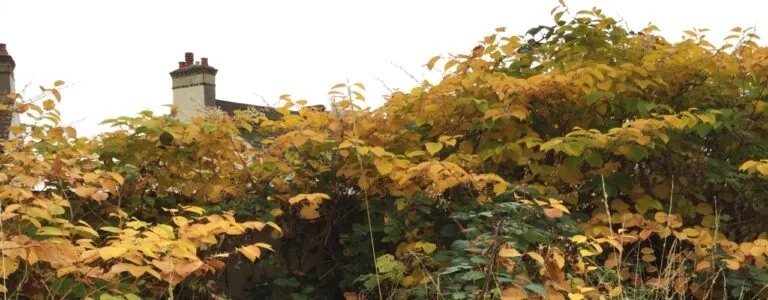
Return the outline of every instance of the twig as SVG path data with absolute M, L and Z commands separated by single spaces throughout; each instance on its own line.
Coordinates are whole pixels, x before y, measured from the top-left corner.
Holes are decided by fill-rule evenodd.
M 398 68 L 413 80 L 418 84 L 421 85 L 421 83 L 416 77 L 411 74 L 401 66 L 394 63 L 390 61 L 387 62 L 393 66 Z
M 491 261 L 486 268 L 486 276 L 483 288 L 478 298 L 479 299 L 484 299 L 486 293 L 489 289 L 493 271 L 498 255 L 498 250 L 497 252 L 498 244 L 498 239 L 501 227 L 503 223 L 504 219 L 502 218 L 497 224 L 494 233 L 494 239 L 492 244 L 489 250 L 492 254 L 492 258 Z

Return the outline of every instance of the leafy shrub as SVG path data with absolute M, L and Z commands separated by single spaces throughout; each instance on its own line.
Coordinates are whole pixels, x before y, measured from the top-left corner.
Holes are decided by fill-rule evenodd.
M 333 111 L 316 111 L 285 95 L 281 118 L 273 121 L 253 111 L 241 111 L 230 117 L 213 111 L 186 123 L 167 116 L 142 115 L 108 120 L 117 130 L 94 139 L 76 138 L 72 128 L 56 126 L 55 102 L 28 107 L 54 124 L 22 127 L 30 139 L 4 143 L 2 179 L 5 286 L 27 294 L 44 293 L 31 282 L 43 282 L 76 297 L 99 294 L 156 296 L 198 288 L 202 281 L 180 280 L 225 267 L 223 258 L 239 252 L 252 262 L 266 249 L 276 249 L 258 265 L 274 271 L 253 280 L 255 288 L 248 297 L 441 299 L 498 298 L 712 298 L 766 297 L 768 236 L 764 219 L 768 170 L 766 132 L 768 49 L 757 45 L 753 29 L 734 28 L 723 46 L 716 47 L 704 39 L 705 29 L 687 31 L 683 41 L 671 42 L 659 36 L 654 25 L 635 33 L 597 9 L 572 13 L 562 6 L 553 9 L 554 25 L 537 26 L 521 36 L 505 36 L 501 27 L 466 54 L 433 57 L 426 65 L 431 70 L 440 62 L 447 74 L 437 85 L 426 82 L 408 92 L 393 92 L 381 109 L 361 109 L 364 85 L 340 83 L 332 88 Z M 271 238 L 253 238 L 245 229 L 267 229 Z M 46 258 L 47 249 L 67 254 Z M 214 287 L 201 292 L 220 295 L 221 289 Z

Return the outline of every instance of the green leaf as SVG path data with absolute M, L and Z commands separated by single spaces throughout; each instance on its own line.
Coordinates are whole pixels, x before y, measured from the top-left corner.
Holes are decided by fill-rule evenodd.
M 37 231 L 37 235 L 52 236 L 64 236 L 68 235 L 66 234 L 59 229 L 54 227 L 45 226 L 41 228 Z
M 574 168 L 580 168 L 582 164 L 584 161 L 584 159 L 580 157 L 567 157 L 564 161 L 564 165 L 569 168 L 573 169 Z
M 455 237 L 458 232 L 458 229 L 456 225 L 452 224 L 447 224 L 441 228 L 440 233 L 441 236 L 446 238 L 450 238 Z
M 85 286 L 82 284 L 78 284 L 74 286 L 72 290 L 72 293 L 74 296 L 82 299 L 83 298 L 87 295 L 87 291 Z
M 474 100 L 474 104 L 476 109 L 481 112 L 484 113 L 489 109 L 489 104 L 484 100 Z
M 569 142 L 564 144 L 563 147 L 563 152 L 564 152 L 570 156 L 580 156 L 584 150 L 586 145 L 582 142 L 575 141 L 571 141 Z
M 522 235 L 524 239 L 530 243 L 542 243 L 546 244 L 552 239 L 551 235 L 547 232 L 537 228 L 531 227 Z
M 525 290 L 526 289 L 534 292 L 544 297 L 548 296 L 547 295 L 546 291 L 543 286 L 538 284 L 533 283 L 529 283 L 524 286 Z
M 638 112 L 642 115 L 648 114 L 650 111 L 651 110 L 657 106 L 653 103 L 648 102 L 644 101 L 641 101 L 637 103 L 637 108 Z
M 598 167 L 602 166 L 604 161 L 603 160 L 602 156 L 599 152 L 595 151 L 590 151 L 585 155 L 585 159 L 588 164 L 593 167 Z
M 475 270 L 474 270 L 467 272 L 462 275 L 461 278 L 464 281 L 473 281 L 485 278 L 486 274 L 483 272 Z
M 114 233 L 120 233 L 121 230 L 119 228 L 111 226 L 104 226 L 99 228 L 100 230 L 109 232 Z
M 161 143 L 161 144 L 166 145 L 166 146 L 171 144 L 174 138 L 170 133 L 166 131 L 161 134 L 159 138 Z
M 587 102 L 586 100 L 587 105 L 591 105 L 598 101 L 604 94 L 604 92 L 600 91 L 595 91 L 587 96 Z
M 472 269 L 474 267 L 467 265 L 456 265 L 458 266 L 453 266 L 441 269 L 439 272 L 440 275 L 445 275 L 454 273 L 460 271 L 468 269 Z
M 635 161 L 639 161 L 645 158 L 646 154 L 647 154 L 645 149 L 641 146 L 636 145 L 632 145 L 630 148 L 631 159 Z
M 455 240 L 451 245 L 451 249 L 456 250 L 462 251 L 470 246 L 470 242 L 466 240 Z
M 114 296 L 110 294 L 108 294 L 104 293 L 106 294 L 102 294 L 99 296 L 99 300 L 123 300 L 123 298 L 119 296 Z
M 51 205 L 53 206 L 49 207 L 49 212 L 53 215 L 58 215 L 66 213 L 63 207 L 59 205 Z
M 539 147 L 541 151 L 546 151 L 551 149 L 557 145 L 563 142 L 564 141 L 560 138 L 554 138 L 540 145 Z
M 52 293 L 60 296 L 65 294 L 69 292 L 72 287 L 73 287 L 74 281 L 71 276 L 68 276 L 57 279 L 50 287 Z
M 703 138 L 709 134 L 714 127 L 710 124 L 706 123 L 698 123 L 694 128 L 695 131 L 699 136 Z

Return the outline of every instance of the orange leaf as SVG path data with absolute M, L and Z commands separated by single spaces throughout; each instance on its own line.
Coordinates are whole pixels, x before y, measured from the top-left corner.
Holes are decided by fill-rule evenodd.
M 553 208 L 546 208 L 545 210 L 544 208 L 544 213 L 547 217 L 552 218 L 559 218 L 563 216 L 563 212 L 560 210 Z

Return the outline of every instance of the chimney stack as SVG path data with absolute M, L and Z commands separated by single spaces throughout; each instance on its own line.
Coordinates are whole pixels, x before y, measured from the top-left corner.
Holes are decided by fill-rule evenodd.
M 205 109 L 216 105 L 215 90 L 215 77 L 218 70 L 208 65 L 208 58 L 202 58 L 198 63 L 194 59 L 194 54 L 191 52 L 186 52 L 184 56 L 184 61 L 179 62 L 179 68 L 171 72 L 173 95 L 173 103 L 177 108 L 179 118 L 183 120 L 188 120 Z
M 14 103 L 15 99 L 8 98 L 7 95 L 15 91 L 15 82 L 14 75 L 15 63 L 13 59 L 8 53 L 6 44 L 0 42 L 0 103 L 8 105 L 8 104 L 12 105 Z M 12 110 L 4 110 L 0 109 L 0 139 L 12 139 L 13 135 L 9 132 L 11 127 L 19 123 L 19 116 Z
M 193 64 L 194 58 L 194 54 L 191 52 L 186 52 L 185 55 L 185 60 L 186 66 L 192 66 Z

